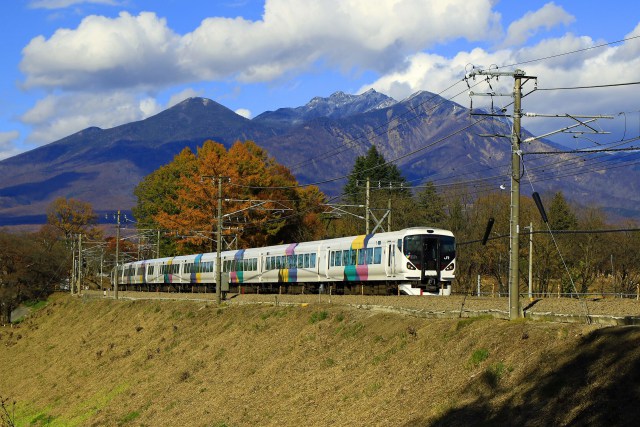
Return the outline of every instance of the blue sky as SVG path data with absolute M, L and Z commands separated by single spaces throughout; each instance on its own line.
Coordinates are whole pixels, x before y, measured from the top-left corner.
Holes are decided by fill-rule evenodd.
M 401 100 L 422 89 L 438 93 L 462 79 L 470 63 L 477 67 L 520 63 L 519 68 L 537 77 L 540 88 L 640 82 L 640 2 L 613 0 L 605 2 L 571 0 L 545 1 L 437 0 L 270 0 L 266 1 L 248 0 L 0 0 L 0 23 L 3 27 L 0 90 L 0 160 L 51 142 L 91 126 L 108 128 L 151 116 L 190 96 L 208 97 L 249 118 L 268 110 L 303 105 L 315 96 L 328 96 L 334 92 L 359 93 L 371 88 Z M 640 85 L 589 90 L 536 92 L 523 100 L 523 110 L 541 113 L 612 114 L 616 119 L 597 122 L 597 126 L 615 133 L 584 138 L 583 145 L 595 138 L 617 138 L 623 131 L 640 133 Z M 572 124 L 556 120 L 526 119 L 522 126 L 540 133 Z M 452 100 L 469 107 L 469 96 L 463 92 Z M 451 98 L 465 87 L 460 85 L 442 95 Z M 568 136 L 558 135 L 557 143 L 576 144 Z M 593 49 L 588 47 L 624 39 L 628 41 Z M 508 90 L 509 79 L 499 82 Z M 474 100 L 475 107 L 488 100 Z M 509 102 L 504 99 L 496 99 L 496 104 Z

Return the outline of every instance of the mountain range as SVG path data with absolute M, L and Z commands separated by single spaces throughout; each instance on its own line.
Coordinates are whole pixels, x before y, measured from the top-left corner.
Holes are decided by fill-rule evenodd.
M 351 172 L 356 157 L 364 154 L 373 144 L 388 161 L 393 160 L 408 181 L 415 185 L 431 180 L 438 185 L 462 185 L 477 193 L 496 190 L 508 181 L 511 148 L 509 138 L 498 136 L 510 134 L 511 123 L 505 118 L 471 115 L 469 109 L 428 92 L 419 92 L 402 101 L 397 101 L 372 89 L 358 96 L 337 92 L 326 98 L 316 97 L 304 106 L 267 111 L 251 119 L 244 118 L 217 102 L 204 98 L 190 98 L 152 117 L 108 129 L 91 127 L 51 143 L 0 162 L 0 225 L 37 224 L 45 222 L 46 207 L 58 196 L 90 202 L 99 214 L 131 209 L 136 203 L 133 190 L 143 177 L 170 161 L 186 146 L 194 150 L 208 139 L 230 146 L 237 140 L 252 140 L 264 148 L 279 162 L 289 167 L 301 183 L 322 182 L 321 189 L 329 195 L 339 195 L 346 180 L 337 179 Z M 616 218 L 640 218 L 639 167 L 629 163 L 629 155 L 608 155 L 605 168 L 594 169 L 592 161 L 576 160 L 576 155 L 556 154 L 553 161 L 540 162 L 541 155 L 532 157 L 527 174 L 541 194 L 562 191 L 568 199 L 585 206 L 595 205 L 603 208 Z M 524 152 L 559 152 L 562 148 L 548 141 L 537 141 L 521 146 Z

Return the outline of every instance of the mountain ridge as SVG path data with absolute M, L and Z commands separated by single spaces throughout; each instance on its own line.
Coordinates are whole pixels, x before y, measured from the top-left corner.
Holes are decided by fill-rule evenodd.
M 399 102 L 372 89 L 357 96 L 337 92 L 326 98 L 315 97 L 303 106 L 266 112 L 250 120 L 207 98 L 189 98 L 151 117 L 107 129 L 89 127 L 59 140 L 0 162 L 0 225 L 42 220 L 47 207 L 56 197 L 77 198 L 91 203 L 98 212 L 130 209 L 136 203 L 132 190 L 145 176 L 168 162 L 186 146 L 194 151 L 208 138 L 228 147 L 237 140 L 253 140 L 278 161 L 288 167 L 302 184 L 326 181 L 320 188 L 331 195 L 338 194 L 357 157 L 374 145 L 387 160 L 395 163 L 409 181 L 420 183 L 430 179 L 442 185 L 447 182 L 484 179 L 483 188 L 498 188 L 505 178 L 492 178 L 492 175 L 508 175 L 511 146 L 508 138 L 486 138 L 481 135 L 510 134 L 510 122 L 502 120 L 479 119 L 470 115 L 466 107 L 426 91 L 418 92 Z M 598 203 L 613 212 L 623 212 L 627 215 L 639 216 L 638 179 L 640 172 L 637 167 L 622 173 L 618 170 L 601 174 L 591 173 L 584 167 L 564 181 L 559 175 L 533 167 L 531 175 L 540 180 L 538 192 L 565 191 L 567 197 L 584 204 Z M 526 151 L 554 151 L 560 147 L 548 141 L 535 141 L 522 147 Z M 617 180 L 627 178 L 628 188 L 612 188 L 608 182 L 610 178 Z

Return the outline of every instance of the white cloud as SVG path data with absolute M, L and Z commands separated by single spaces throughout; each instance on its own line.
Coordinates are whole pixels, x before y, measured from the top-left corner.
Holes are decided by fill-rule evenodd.
M 492 64 L 516 64 L 530 76 L 537 76 L 539 88 L 549 88 L 586 86 L 637 81 L 637 71 L 640 67 L 640 55 L 629 55 L 628 51 L 639 49 L 638 40 L 631 40 L 619 46 L 611 46 L 581 51 L 574 54 L 556 57 L 551 56 L 564 52 L 569 52 L 600 44 L 587 37 L 579 37 L 569 34 L 561 38 L 544 40 L 534 46 L 515 50 L 501 50 L 493 53 L 482 49 L 475 49 L 469 52 L 461 52 L 451 58 L 421 53 L 407 57 L 405 69 L 384 75 L 370 84 L 363 86 L 359 92 L 372 88 L 397 99 L 403 99 L 417 91 L 424 90 L 437 93 L 457 82 L 456 86 L 442 95 L 445 99 L 461 93 L 452 100 L 465 106 L 470 106 L 470 100 L 467 94 L 467 86 L 461 82 L 470 63 L 485 69 Z M 640 86 L 629 86 L 616 88 L 598 89 L 538 91 L 523 99 L 522 104 L 525 112 L 557 114 L 616 114 L 622 111 L 638 111 L 637 99 L 640 94 Z M 511 93 L 513 89 L 513 79 L 503 76 L 497 83 L 494 79 L 491 89 L 479 78 L 468 83 L 479 85 L 471 90 L 478 92 L 488 92 L 492 89 L 496 92 Z M 554 119 L 526 119 L 523 125 L 538 134 L 563 127 L 564 122 Z M 598 125 L 605 129 L 614 131 L 624 126 L 624 122 L 620 119 L 612 121 L 600 120 Z M 491 106 L 490 97 L 473 97 L 474 108 Z M 495 107 L 510 104 L 512 98 L 496 96 L 493 100 Z M 533 81 L 525 85 L 525 91 L 533 89 Z M 522 63 L 537 58 L 550 58 L 539 61 Z M 640 29 L 636 28 L 631 34 L 635 34 Z M 516 67 L 503 69 L 508 72 Z
M 247 109 L 242 108 L 240 109 L 235 110 L 235 113 L 239 115 L 248 119 L 251 119 L 252 115 L 251 111 Z
M 154 87 L 176 83 L 187 74 L 177 70 L 175 52 L 179 37 L 167 27 L 166 20 L 158 18 L 154 13 L 144 12 L 135 17 L 122 11 L 117 18 L 113 19 L 94 15 L 85 18 L 76 30 L 59 29 L 49 39 L 39 36 L 33 39 L 23 50 L 23 58 L 19 66 L 26 77 L 25 84 L 26 88 L 43 87 L 77 90 L 90 90 L 106 88 L 145 87 Z
M 77 93 L 61 95 L 50 95 L 40 101 L 20 118 L 23 122 L 32 126 L 33 132 L 28 136 L 27 141 L 34 144 L 48 143 L 62 138 L 91 126 L 110 128 L 121 124 L 143 119 L 159 112 L 163 109 L 153 98 L 137 96 L 128 92 L 121 91 L 117 92 L 87 94 L 83 93 Z
M 534 12 L 528 12 L 520 19 L 510 24 L 507 31 L 507 35 L 502 46 L 514 46 L 521 45 L 526 42 L 529 38 L 536 34 L 540 28 L 545 28 L 548 30 L 559 24 L 568 25 L 574 21 L 575 17 L 566 12 L 562 7 L 558 6 L 555 3 L 551 2 L 546 4 L 541 8 Z
M 0 160 L 8 158 L 18 154 L 21 150 L 18 149 L 15 144 L 21 134 L 17 131 L 8 131 L 6 132 L 0 132 Z
M 233 77 L 245 82 L 269 81 L 306 69 L 319 60 L 342 69 L 371 69 L 389 72 L 408 54 L 444 42 L 461 38 L 472 40 L 486 39 L 489 34 L 497 34 L 499 15 L 492 11 L 492 0 L 443 0 L 436 2 L 428 0 L 378 1 L 373 8 L 368 0 L 327 0 L 320 2 L 292 2 L 288 0 L 267 0 L 262 20 L 251 21 L 240 18 L 206 18 L 193 32 L 180 36 L 168 27 L 166 21 L 149 12 L 144 12 L 135 17 L 123 11 L 117 18 L 87 16 L 76 29 L 58 29 L 49 39 L 38 35 L 24 49 L 20 68 L 26 76 L 25 86 L 82 90 L 101 88 L 157 87 L 192 81 Z

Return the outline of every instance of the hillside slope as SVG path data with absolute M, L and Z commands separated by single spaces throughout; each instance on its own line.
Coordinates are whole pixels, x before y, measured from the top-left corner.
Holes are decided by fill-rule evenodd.
M 388 425 L 411 426 L 434 425 L 631 425 L 639 417 L 640 379 L 640 327 L 598 328 L 586 325 L 488 319 L 432 320 L 357 309 L 337 304 L 312 304 L 289 307 L 249 304 L 218 307 L 198 301 L 116 301 L 108 299 L 86 300 L 59 295 L 16 328 L 0 328 L 0 397 L 14 401 L 17 425 L 187 425 L 192 426 L 307 425 Z

